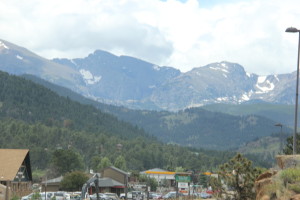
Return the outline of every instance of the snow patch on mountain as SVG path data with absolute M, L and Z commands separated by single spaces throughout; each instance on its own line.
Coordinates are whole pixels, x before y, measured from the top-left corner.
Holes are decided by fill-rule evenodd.
M 20 60 L 23 60 L 24 58 L 22 56 L 18 55 L 15 57 Z
M 241 99 L 239 102 L 240 103 L 245 101 L 249 101 L 253 93 L 254 93 L 253 90 L 248 91 L 250 92 L 244 92 L 246 93 L 242 94 Z
M 218 96 L 217 101 L 221 102 L 224 101 L 228 101 L 230 99 L 227 97 L 219 97 Z
M 100 81 L 102 77 L 100 76 L 95 76 L 89 71 L 84 69 L 80 69 L 79 71 L 82 76 L 84 80 L 87 85 L 92 85 Z
M 256 86 L 256 89 L 257 87 L 259 91 L 256 91 L 257 94 L 260 94 L 267 93 L 273 90 L 275 87 L 274 83 L 273 83 L 268 80 L 266 80 L 267 78 L 267 76 L 259 76 L 257 80 L 257 82 L 255 86 Z
M 74 59 L 69 60 L 71 61 L 71 63 L 75 65 L 76 67 L 77 65 L 77 64 L 74 60 Z
M 228 69 L 228 65 L 227 67 L 226 63 L 221 63 L 221 66 L 224 68 Z
M 267 77 L 268 76 L 259 76 L 257 80 L 258 85 L 259 84 L 264 83 Z
M 157 65 L 153 65 L 153 69 L 157 71 L 161 70 L 159 69 L 161 68 Z
M 0 50 L 1 48 L 8 49 L 9 49 L 9 47 L 5 45 L 1 40 L 0 42 Z
M 212 66 L 208 68 L 219 71 L 222 71 L 226 73 L 230 73 L 229 72 L 228 70 L 221 67 L 218 67 Z

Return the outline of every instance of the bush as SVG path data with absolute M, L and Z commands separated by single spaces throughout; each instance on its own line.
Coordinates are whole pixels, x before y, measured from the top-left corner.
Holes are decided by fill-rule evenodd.
M 300 182 L 300 169 L 298 168 L 288 168 L 290 169 L 286 169 L 281 172 L 281 178 L 283 181 L 285 186 L 287 186 L 288 183 L 292 184 L 295 183 Z
M 292 184 L 288 185 L 288 189 L 292 190 L 293 191 L 298 194 L 300 193 L 300 186 L 297 182 L 297 184 Z

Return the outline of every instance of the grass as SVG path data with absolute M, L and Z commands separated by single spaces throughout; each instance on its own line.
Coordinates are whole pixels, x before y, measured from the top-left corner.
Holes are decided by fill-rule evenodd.
M 300 168 L 290 168 L 283 170 L 280 175 L 281 179 L 282 179 L 285 186 L 287 186 L 289 184 L 293 184 L 297 183 L 300 184 Z

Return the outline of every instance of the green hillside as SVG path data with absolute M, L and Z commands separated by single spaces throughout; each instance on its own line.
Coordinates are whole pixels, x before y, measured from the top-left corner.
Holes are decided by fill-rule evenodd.
M 128 170 L 143 170 L 156 167 L 172 170 L 180 166 L 189 170 L 203 170 L 213 169 L 220 164 L 227 161 L 235 153 L 192 149 L 175 145 L 169 145 L 159 142 L 153 137 L 148 135 L 141 129 L 128 123 L 120 121 L 115 117 L 99 110 L 90 105 L 83 105 L 79 103 L 58 95 L 52 91 L 42 86 L 20 77 L 8 75 L 9 74 L 0 71 L 0 83 L 2 87 L 0 91 L 0 130 L 1 134 L 0 143 L 0 148 L 29 148 L 31 153 L 32 169 L 43 169 L 48 168 L 52 153 L 57 149 L 70 149 L 78 153 L 84 161 L 85 169 L 92 168 L 94 161 L 107 156 L 113 164 L 119 155 L 125 158 Z
M 294 105 L 273 104 L 267 103 L 255 103 L 251 104 L 241 104 L 237 105 L 229 104 L 216 104 L 206 105 L 202 107 L 204 109 L 209 111 L 226 113 L 228 114 L 240 116 L 238 115 L 257 115 L 265 117 L 271 119 L 276 122 L 284 125 L 287 127 L 292 127 L 294 123 L 295 107 Z
M 270 135 L 279 132 L 278 127 L 273 126 L 276 122 L 264 117 L 247 113 L 238 115 L 234 115 L 218 112 L 210 111 L 200 108 L 195 108 L 177 112 L 136 110 L 133 110 L 122 107 L 111 106 L 99 103 L 85 98 L 69 90 L 49 83 L 45 81 L 32 76 L 25 76 L 28 78 L 51 89 L 61 95 L 66 96 L 82 103 L 93 105 L 105 112 L 110 113 L 116 116 L 120 119 L 128 122 L 142 128 L 150 134 L 156 137 L 162 142 L 200 148 L 205 148 L 222 150 L 229 149 L 236 149 L 245 144 L 258 138 Z M 285 127 L 286 131 L 290 131 L 290 130 Z

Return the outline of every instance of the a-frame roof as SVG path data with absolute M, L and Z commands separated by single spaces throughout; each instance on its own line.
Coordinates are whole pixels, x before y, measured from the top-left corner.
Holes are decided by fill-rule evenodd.
M 13 181 L 15 178 L 23 162 L 24 162 L 25 165 L 27 170 L 28 171 L 29 179 L 32 180 L 31 169 L 29 155 L 29 150 L 27 149 L 0 149 L 0 181 Z
M 111 169 L 120 173 L 124 175 L 129 175 L 131 174 L 120 169 L 113 166 L 108 166 L 110 167 L 105 168 L 103 171 L 107 169 Z

